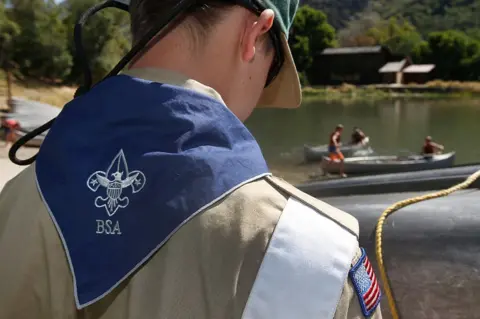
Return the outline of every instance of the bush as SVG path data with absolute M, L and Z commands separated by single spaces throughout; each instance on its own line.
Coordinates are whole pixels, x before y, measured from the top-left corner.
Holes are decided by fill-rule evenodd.
M 305 73 L 306 72 L 299 72 L 298 74 L 301 86 L 304 87 L 305 87 L 310 85 L 307 77 Z

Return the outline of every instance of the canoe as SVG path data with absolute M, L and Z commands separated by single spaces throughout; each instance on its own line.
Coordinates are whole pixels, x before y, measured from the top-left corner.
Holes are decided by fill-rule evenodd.
M 385 264 L 401 318 L 433 318 L 440 319 L 463 318 L 476 318 L 480 310 L 480 304 L 477 297 L 480 290 L 480 232 L 480 214 L 476 213 L 480 210 L 480 178 L 466 190 L 460 191 L 446 197 L 418 203 L 401 209 L 388 218 L 383 231 L 383 248 Z M 381 279 L 375 252 L 375 231 L 376 223 L 382 212 L 395 202 L 447 188 L 462 182 L 469 176 L 480 169 L 480 163 L 423 171 L 412 173 L 408 172 L 320 181 L 297 186 L 303 191 L 353 215 L 359 222 L 360 234 L 359 238 L 360 246 L 365 249 L 376 272 L 377 278 Z M 382 300 L 383 318 L 391 318 L 385 294 Z
M 360 156 L 365 156 L 369 155 L 373 153 L 373 149 L 368 146 L 369 141 L 369 137 L 366 137 L 364 144 L 346 144 L 341 146 L 340 149 L 345 157 Z M 316 146 L 304 145 L 304 154 L 305 162 L 309 162 L 322 161 L 323 156 L 328 156 L 329 152 L 328 151 L 328 145 L 322 145 Z
M 355 195 L 375 195 L 388 193 L 432 191 L 446 189 L 452 185 L 457 184 L 463 181 L 469 176 L 480 169 L 480 163 L 475 164 L 468 164 L 458 165 L 448 168 L 426 170 L 422 171 L 393 173 L 376 175 L 354 176 L 349 178 L 337 179 L 329 179 L 296 185 L 297 188 L 314 197 L 322 196 L 322 198 L 331 197 Z M 471 188 L 480 188 L 480 179 L 471 184 Z
M 391 156 L 369 156 L 345 158 L 344 163 L 344 172 L 347 174 L 380 174 L 402 172 L 409 172 L 452 167 L 455 160 L 455 152 L 451 152 L 449 153 L 434 155 L 431 158 L 427 159 L 420 155 L 413 155 L 405 157 Z M 339 173 L 340 164 L 337 160 L 332 162 L 328 157 L 323 157 L 322 162 L 322 169 L 328 173 Z

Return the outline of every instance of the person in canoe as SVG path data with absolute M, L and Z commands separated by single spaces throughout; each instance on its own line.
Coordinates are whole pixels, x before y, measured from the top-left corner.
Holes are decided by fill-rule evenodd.
M 444 146 L 440 144 L 438 144 L 432 141 L 432 137 L 431 136 L 427 136 L 425 139 L 425 141 L 422 150 L 422 155 L 426 156 L 430 156 L 429 157 L 435 154 L 441 153 L 444 149 Z
M 335 161 L 339 161 L 340 163 L 340 174 L 342 177 L 346 177 L 346 174 L 344 172 L 344 156 L 341 151 L 340 149 L 341 143 L 341 137 L 343 130 L 343 126 L 342 124 L 338 124 L 335 129 L 330 135 L 328 148 L 330 161 L 328 165 L 329 165 Z
M 355 126 L 353 129 L 353 131 L 351 137 L 351 144 L 355 145 L 362 144 L 366 144 L 367 140 L 365 133 L 359 128 Z

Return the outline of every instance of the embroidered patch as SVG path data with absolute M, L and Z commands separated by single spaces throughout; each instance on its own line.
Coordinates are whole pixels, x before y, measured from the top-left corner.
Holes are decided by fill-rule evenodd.
M 129 202 L 129 198 L 126 196 L 122 197 L 123 188 L 131 187 L 132 193 L 136 193 L 140 191 L 145 184 L 145 177 L 143 173 L 137 170 L 129 172 L 125 156 L 123 150 L 120 150 L 118 154 L 115 157 L 106 171 L 96 171 L 87 179 L 87 186 L 91 191 L 96 192 L 100 186 L 104 187 L 106 190 L 106 197 L 98 196 L 95 200 L 95 206 L 99 208 L 105 208 L 109 216 L 113 216 L 119 208 L 124 208 L 128 206 Z
M 376 309 L 380 302 L 382 294 L 377 280 L 372 266 L 363 248 L 361 248 L 362 253 L 361 257 L 358 261 L 352 268 L 349 273 L 350 278 L 353 283 L 356 292 L 358 296 L 359 300 L 364 316 L 369 317 Z

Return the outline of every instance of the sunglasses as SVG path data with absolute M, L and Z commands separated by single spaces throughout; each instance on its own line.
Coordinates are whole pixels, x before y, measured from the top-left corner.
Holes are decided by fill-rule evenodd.
M 274 57 L 268 74 L 267 79 L 265 86 L 266 87 L 271 84 L 273 80 L 277 77 L 283 65 L 284 61 L 284 52 L 281 39 L 281 29 L 277 21 L 278 20 L 274 20 L 272 28 L 269 31 L 269 36 L 272 42 L 274 49 Z M 265 6 L 262 5 L 259 1 L 255 0 L 235 0 L 234 3 L 251 11 L 257 15 L 259 15 L 265 10 Z

